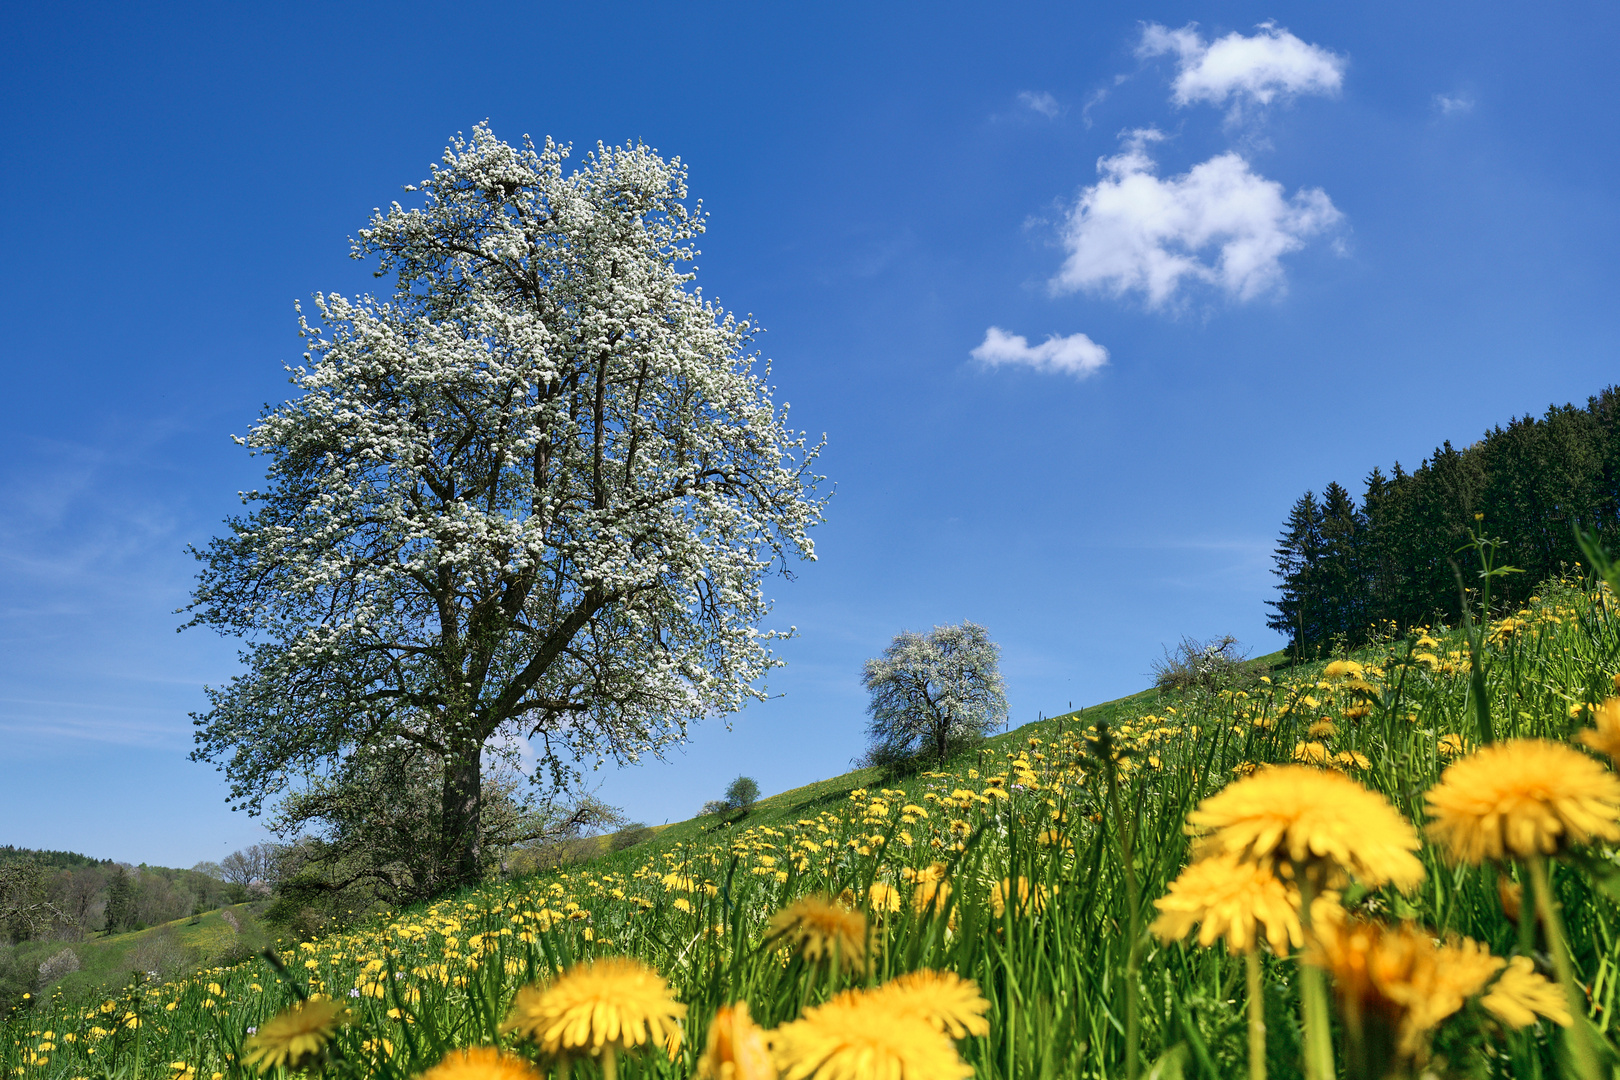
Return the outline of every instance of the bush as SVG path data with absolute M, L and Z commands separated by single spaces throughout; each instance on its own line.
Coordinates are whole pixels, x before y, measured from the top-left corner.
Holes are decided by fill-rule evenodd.
M 166 979 L 197 966 L 201 959 L 200 951 L 184 944 L 170 926 L 164 926 L 153 932 L 128 954 L 128 966 L 133 970 L 145 973 L 150 978 Z
M 1245 665 L 1245 656 L 1236 638 L 1225 635 L 1204 641 L 1184 636 L 1175 651 L 1165 649 L 1163 659 L 1155 663 L 1152 670 L 1156 688 L 1162 692 L 1202 689 L 1209 690 L 1229 689 L 1253 680 Z
M 76 952 L 70 948 L 66 948 L 50 957 L 39 965 L 39 984 L 43 989 L 64 976 L 80 970 L 80 961 Z
M 644 823 L 634 823 L 613 834 L 610 843 L 611 851 L 622 851 L 651 839 L 655 834 L 653 829 Z

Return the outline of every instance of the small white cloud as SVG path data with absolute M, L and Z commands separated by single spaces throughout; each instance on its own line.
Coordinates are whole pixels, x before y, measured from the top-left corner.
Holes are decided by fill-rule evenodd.
M 1049 119 L 1057 117 L 1061 110 L 1059 103 L 1051 93 L 1044 91 L 1035 92 L 1025 91 L 1018 94 L 1018 101 L 1027 108 Z
M 1142 58 L 1174 53 L 1178 58 L 1178 72 L 1173 84 L 1173 101 L 1183 106 L 1202 101 L 1221 106 L 1231 99 L 1233 119 L 1245 100 L 1263 106 L 1278 98 L 1310 93 L 1334 95 L 1342 88 L 1346 59 L 1318 46 L 1309 44 L 1271 22 L 1261 23 L 1254 35 L 1245 37 L 1236 31 L 1207 44 L 1197 32 L 1195 23 L 1173 31 L 1157 23 L 1146 24 L 1136 52 Z
M 1010 334 L 998 327 L 991 326 L 987 331 L 985 340 L 970 353 L 972 357 L 991 367 L 1010 365 L 1028 366 L 1040 372 L 1067 374 L 1080 378 L 1091 375 L 1107 363 L 1109 354 L 1107 349 L 1093 341 L 1083 332 L 1063 337 L 1051 336 L 1039 345 L 1031 346 L 1023 335 Z
M 1069 254 L 1051 286 L 1056 293 L 1089 290 L 1121 295 L 1139 290 L 1151 308 L 1167 304 L 1186 281 L 1205 283 L 1242 302 L 1284 287 L 1282 256 L 1303 247 L 1306 239 L 1342 221 L 1342 214 L 1320 188 L 1306 189 L 1286 198 L 1282 184 L 1257 175 L 1242 156 L 1227 151 L 1178 176 L 1161 179 L 1146 147 L 1165 136 L 1151 128 L 1126 133 L 1123 152 L 1098 162 L 1101 181 L 1083 190 L 1063 229 L 1062 241 Z
M 1476 105 L 1473 97 L 1464 93 L 1454 95 L 1442 94 L 1436 94 L 1434 98 L 1434 104 L 1442 116 L 1448 116 L 1471 113 Z

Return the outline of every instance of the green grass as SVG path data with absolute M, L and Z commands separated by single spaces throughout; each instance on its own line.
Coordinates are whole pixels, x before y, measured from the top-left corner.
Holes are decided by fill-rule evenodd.
M 78 942 L 46 941 L 24 943 L 15 949 L 19 959 L 35 966 L 66 948 L 72 949 L 79 958 L 80 968 L 44 989 L 47 994 L 58 994 L 69 999 L 83 999 L 112 993 L 127 983 L 142 961 L 160 960 L 163 975 L 181 975 L 209 965 L 209 961 L 232 954 L 239 934 L 223 918 L 223 911 L 230 911 L 251 938 L 255 933 L 257 913 L 263 904 L 239 904 L 131 932 L 109 935 L 95 935 Z M 154 949 L 154 944 L 170 947 Z
M 1433 646 L 1414 635 L 1357 654 L 1377 673 L 1364 693 L 1345 680 L 1323 681 L 1321 662 L 1280 670 L 1281 655 L 1261 659 L 1274 680 L 1238 693 L 1139 694 L 1018 728 L 937 770 L 890 781 L 862 769 L 761 800 L 744 819 L 724 825 L 711 816 L 670 825 L 637 847 L 520 881 L 496 884 L 301 946 L 283 944 L 284 973 L 259 961 L 162 985 L 135 986 L 103 1003 L 64 994 L 11 1018 L 0 1037 L 0 1071 L 23 1077 L 241 1075 L 242 1039 L 303 991 L 343 998 L 353 1013 L 326 1066 L 329 1075 L 404 1080 L 434 1064 L 449 1047 L 497 1041 L 522 1052 L 498 1027 L 517 989 L 595 955 L 632 955 L 659 969 L 688 1008 L 685 1045 L 675 1057 L 635 1055 L 621 1063 L 621 1076 L 689 1077 L 716 1008 L 743 999 L 763 1026 L 786 1024 L 840 989 L 872 986 L 917 968 L 951 971 L 974 981 L 985 998 L 989 1031 L 955 1046 L 978 1078 L 998 1078 L 1244 1075 L 1250 1068 L 1245 960 L 1221 947 L 1162 941 L 1145 932 L 1159 899 L 1189 859 L 1186 813 L 1257 763 L 1289 762 L 1304 741 L 1345 757 L 1353 778 L 1420 824 L 1425 794 L 1447 765 L 1449 736 L 1466 750 L 1480 737 L 1475 681 L 1460 633 L 1436 633 Z M 1483 677 L 1492 736 L 1566 740 L 1587 720 L 1570 707 L 1604 700 L 1620 667 L 1620 620 L 1591 594 L 1552 585 L 1522 627 L 1496 635 Z M 1351 913 L 1391 927 L 1404 917 L 1432 938 L 1466 934 L 1503 958 L 1522 954 L 1550 973 L 1535 926 L 1505 919 L 1497 883 L 1522 877 L 1522 867 L 1457 867 L 1426 842 L 1424 883 L 1409 894 L 1354 883 L 1341 897 Z M 1620 973 L 1620 870 L 1601 846 L 1554 867 L 1576 974 L 1592 995 L 1584 1010 L 1601 1054 L 1609 1054 Z M 1425 1067 L 1438 1076 L 1570 1076 L 1563 1032 L 1548 1021 L 1505 1031 L 1474 995 L 1419 1041 Z M 799 896 L 844 893 L 860 907 L 895 896 L 899 910 L 870 912 L 871 966 L 842 972 L 794 958 L 764 942 L 770 917 Z M 1263 1052 L 1273 1078 L 1301 1076 L 1302 964 L 1293 951 L 1261 958 L 1258 988 L 1269 1024 Z M 1368 1043 L 1367 1026 L 1346 1012 L 1333 1029 L 1336 1058 L 1347 1076 L 1385 1074 L 1349 1052 Z M 938 862 L 953 890 L 944 908 L 915 911 L 913 879 Z M 1036 903 L 994 905 L 1023 878 Z M 1104 732 L 1121 754 L 1104 758 L 1095 739 Z M 598 1061 L 578 1061 L 573 1076 L 599 1075 Z

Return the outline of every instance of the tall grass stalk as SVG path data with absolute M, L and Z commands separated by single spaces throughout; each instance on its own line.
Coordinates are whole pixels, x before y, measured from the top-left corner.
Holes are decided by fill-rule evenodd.
M 1245 965 L 1247 1004 L 1248 1067 L 1250 1080 L 1266 1080 L 1266 1028 L 1264 1014 L 1264 996 L 1262 964 L 1257 944 L 1244 955 Z
M 1528 866 L 1540 918 L 1546 934 L 1548 950 L 1552 957 L 1554 968 L 1566 997 L 1572 1022 L 1566 1033 L 1566 1044 L 1580 1080 L 1601 1080 L 1601 1074 L 1588 1031 L 1588 1009 L 1585 995 L 1576 982 L 1566 942 L 1559 905 L 1552 891 L 1546 860 L 1538 855 L 1528 859 Z

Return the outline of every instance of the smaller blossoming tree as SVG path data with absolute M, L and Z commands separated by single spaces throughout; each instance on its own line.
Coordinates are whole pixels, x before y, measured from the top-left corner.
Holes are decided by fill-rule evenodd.
M 936 626 L 925 635 L 903 630 L 880 657 L 866 661 L 863 684 L 871 695 L 868 760 L 875 764 L 893 763 L 930 750 L 941 763 L 952 750 L 984 734 L 1008 716 L 1004 685 L 999 669 L 999 649 L 983 626 L 968 621 L 958 625 Z

